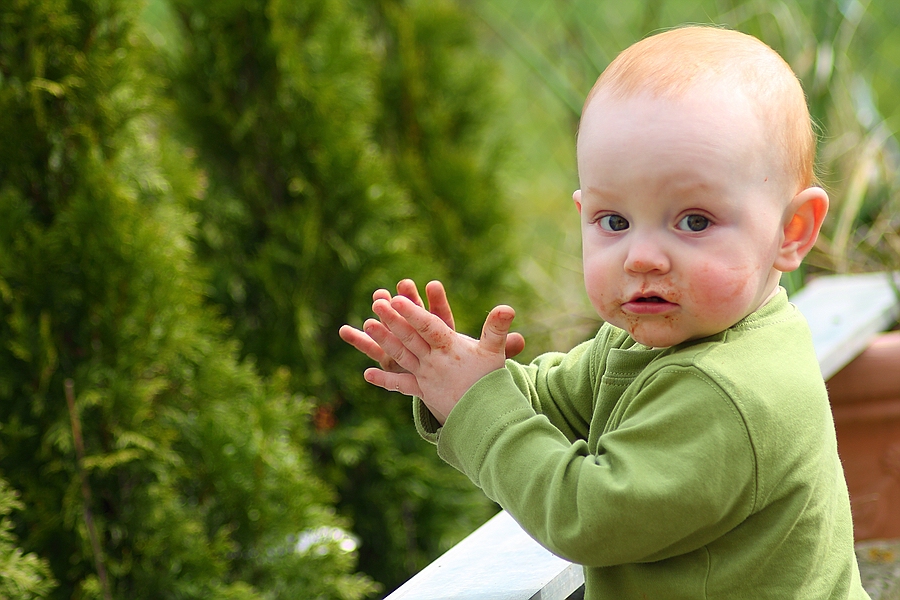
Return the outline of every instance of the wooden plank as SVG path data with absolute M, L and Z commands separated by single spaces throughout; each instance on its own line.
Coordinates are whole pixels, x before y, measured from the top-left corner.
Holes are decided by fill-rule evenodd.
M 900 300 L 897 293 L 897 287 L 900 283 L 900 275 L 880 272 L 864 274 L 824 276 L 812 281 L 790 299 L 800 309 L 809 323 L 817 356 L 824 378 L 828 379 L 863 351 L 874 337 L 892 325 L 900 314 Z
M 387 600 L 445 600 L 458 599 L 481 600 L 567 600 L 583 583 L 582 568 L 553 555 L 528 536 L 507 512 L 502 511 L 391 594 Z

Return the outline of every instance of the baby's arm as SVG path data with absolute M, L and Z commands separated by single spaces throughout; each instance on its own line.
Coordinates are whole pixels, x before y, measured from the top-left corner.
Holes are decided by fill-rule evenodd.
M 438 421 L 443 424 L 451 410 L 470 387 L 486 374 L 504 367 L 509 329 L 515 314 L 513 309 L 507 306 L 499 306 L 493 309 L 486 319 L 480 340 L 476 340 L 455 332 L 441 319 L 402 295 L 389 300 L 378 298 L 372 308 L 381 321 L 370 319 L 364 325 L 365 332 L 384 353 L 406 372 L 398 372 L 372 368 L 365 372 L 366 381 L 386 389 L 420 397 Z

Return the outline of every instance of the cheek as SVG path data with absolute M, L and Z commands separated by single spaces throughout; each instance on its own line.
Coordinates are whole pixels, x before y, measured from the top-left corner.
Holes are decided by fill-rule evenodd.
M 617 279 L 606 268 L 605 264 L 596 261 L 584 263 L 584 281 L 587 294 L 593 306 L 604 320 L 609 320 L 616 297 L 614 290 Z
M 585 284 L 588 296 L 595 308 L 601 312 L 605 312 L 605 308 L 612 302 L 614 296 L 610 292 L 609 287 L 599 282 L 595 279 L 590 280 L 586 279 Z
M 691 301 L 696 305 L 702 307 L 710 317 L 729 317 L 736 311 L 740 312 L 745 310 L 747 305 L 757 293 L 759 274 L 761 270 L 758 266 L 748 265 L 735 267 L 713 264 L 708 264 L 697 267 L 687 288 Z

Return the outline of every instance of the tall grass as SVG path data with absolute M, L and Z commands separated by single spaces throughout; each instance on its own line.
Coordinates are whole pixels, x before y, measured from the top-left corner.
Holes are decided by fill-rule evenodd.
M 833 205 L 817 245 L 801 271 L 784 279 L 789 291 L 797 290 L 813 274 L 900 269 L 900 147 L 897 140 L 900 112 L 900 3 L 890 0 L 725 0 L 700 2 L 687 0 L 491 0 L 476 2 L 470 4 L 485 25 L 489 47 L 503 59 L 509 87 L 511 126 L 517 131 L 519 162 L 508 174 L 508 188 L 515 197 L 523 253 L 522 269 L 537 285 L 539 299 L 532 318 L 524 319 L 524 332 L 534 340 L 533 351 L 568 346 L 589 335 L 596 318 L 581 290 L 577 217 L 568 199 L 577 184 L 574 162 L 574 135 L 584 96 L 607 63 L 621 50 L 649 33 L 687 23 L 716 23 L 755 35 L 782 54 L 802 80 L 820 134 L 817 170 L 821 184 L 828 190 Z

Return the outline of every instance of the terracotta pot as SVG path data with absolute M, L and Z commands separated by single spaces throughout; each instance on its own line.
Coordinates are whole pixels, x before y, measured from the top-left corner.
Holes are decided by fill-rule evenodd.
M 850 493 L 856 540 L 883 538 L 900 538 L 900 330 L 878 336 L 863 353 L 831 378 L 827 383 L 835 421 L 839 449 Z

